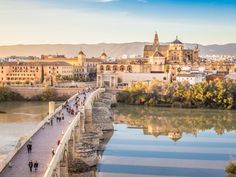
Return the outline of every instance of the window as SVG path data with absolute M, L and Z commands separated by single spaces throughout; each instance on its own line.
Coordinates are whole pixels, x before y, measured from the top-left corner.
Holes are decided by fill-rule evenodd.
M 107 71 L 110 71 L 111 69 L 110 65 L 107 65 L 106 68 Z
M 127 67 L 127 71 L 132 72 L 132 66 L 130 65 L 128 66 Z
M 125 68 L 122 64 L 120 67 L 120 71 L 124 71 L 125 69 Z
M 117 71 L 118 70 L 117 65 L 113 65 L 113 71 Z

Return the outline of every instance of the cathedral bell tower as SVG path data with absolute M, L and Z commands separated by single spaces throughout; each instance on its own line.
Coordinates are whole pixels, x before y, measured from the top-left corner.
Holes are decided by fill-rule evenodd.
M 158 50 L 159 44 L 159 40 L 157 32 L 155 32 L 154 42 L 153 45 L 156 49 L 157 50 Z
M 86 55 L 82 52 L 84 51 L 80 51 L 78 54 L 78 63 L 80 66 L 84 66 L 85 59 Z

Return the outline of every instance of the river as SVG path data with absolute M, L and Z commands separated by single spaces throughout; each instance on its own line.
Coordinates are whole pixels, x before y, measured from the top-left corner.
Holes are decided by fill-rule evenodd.
M 132 177 L 136 176 L 141 177 L 150 177 L 154 176 L 161 177 L 184 177 L 222 177 L 226 175 L 224 171 L 228 161 L 236 158 L 236 111 L 211 110 L 201 109 L 183 109 L 161 108 L 156 108 L 137 106 L 120 105 L 115 109 L 114 122 L 115 131 L 111 139 L 108 143 L 104 152 L 101 160 L 97 168 L 98 176 L 107 177 Z
M 161 177 L 178 177 L 182 176 L 195 177 L 220 177 L 225 176 L 224 170 L 228 161 L 236 158 L 236 111 L 211 110 L 201 109 L 183 109 L 159 108 L 136 106 L 119 105 L 115 110 L 114 119 L 114 133 L 107 145 L 100 162 L 97 167 L 98 172 L 98 176 L 107 177 L 132 177 L 136 176 L 141 177 L 150 177 L 154 176 Z M 39 122 L 45 117 L 48 111 L 48 102 L 8 102 L 6 103 L 0 103 L 0 111 L 5 111 L 7 114 L 0 114 L 0 158 L 3 158 L 9 151 L 13 149 L 19 139 L 27 134 L 36 127 Z
M 0 103 L 0 111 L 2 111 L 7 112 L 4 114 L 0 114 L 0 160 L 6 156 L 15 146 L 20 138 L 22 138 L 28 134 L 33 130 L 34 130 L 39 122 L 44 119 L 47 114 L 48 110 L 48 103 L 46 102 L 3 102 L 5 103 Z

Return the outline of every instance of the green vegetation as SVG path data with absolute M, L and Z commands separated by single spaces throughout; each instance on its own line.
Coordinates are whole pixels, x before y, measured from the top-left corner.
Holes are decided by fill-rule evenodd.
M 82 75 L 78 77 L 71 77 L 65 76 L 60 79 L 63 81 L 68 81 L 83 82 L 90 82 L 96 80 L 96 77 L 91 75 L 87 76 L 82 76 Z
M 16 93 L 12 91 L 7 87 L 0 87 L 0 102 L 9 101 L 20 101 L 24 99 L 19 93 Z
M 28 99 L 23 97 L 23 96 L 18 93 L 12 91 L 10 88 L 6 87 L 0 87 L 0 102 L 11 101 L 45 101 L 64 101 L 68 99 L 70 97 L 68 96 L 59 96 L 56 91 L 55 89 L 51 88 L 46 89 L 43 93 L 32 97 L 33 98 Z
M 123 91 L 118 94 L 117 99 L 120 103 L 121 102 L 128 104 L 140 105 L 155 106 L 166 106 L 190 108 L 210 108 L 231 109 L 235 106 L 236 94 L 236 83 L 232 81 L 228 80 L 223 81 L 219 80 L 214 81 L 210 82 L 204 82 L 193 85 L 191 85 L 187 82 L 183 83 L 166 83 L 154 80 L 149 84 L 141 82 L 133 83 Z
M 228 165 L 227 165 L 225 170 L 229 175 L 227 176 L 233 176 L 231 177 L 235 176 L 236 172 L 236 162 L 234 161 L 230 161 Z
M 37 101 L 63 101 L 67 100 L 69 96 L 59 96 L 56 91 L 56 90 L 52 88 L 49 88 L 47 89 L 41 94 L 35 96 L 30 99 L 30 100 Z

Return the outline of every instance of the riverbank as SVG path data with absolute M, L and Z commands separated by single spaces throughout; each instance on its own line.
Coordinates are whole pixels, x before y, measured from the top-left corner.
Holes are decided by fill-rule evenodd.
M 91 83 L 80 83 L 74 87 L 70 87 L 62 85 L 59 87 L 55 86 L 55 87 L 32 86 L 12 86 L 0 87 L 0 102 L 11 101 L 64 101 L 81 90 L 88 87 L 94 87 L 97 85 L 93 82 L 89 82 Z
M 141 82 L 133 83 L 122 91 L 117 94 L 117 101 L 123 103 L 133 105 L 143 105 L 157 107 L 166 107 L 189 108 L 203 108 L 226 109 L 236 109 L 236 82 L 229 80 L 222 81 L 218 80 L 210 82 L 204 82 L 193 85 L 191 85 L 188 83 L 182 83 L 177 82 L 173 83 L 167 83 L 154 80 L 150 83 L 145 83 Z
M 19 101 L 63 101 L 67 100 L 70 96 L 78 92 L 79 89 L 75 89 L 71 90 L 71 89 L 59 89 L 59 90 L 55 88 L 45 88 L 41 89 L 35 88 L 34 89 L 30 88 L 15 88 L 1 87 L 0 90 L 0 102 Z M 65 93 L 64 94 L 64 90 L 67 92 Z

